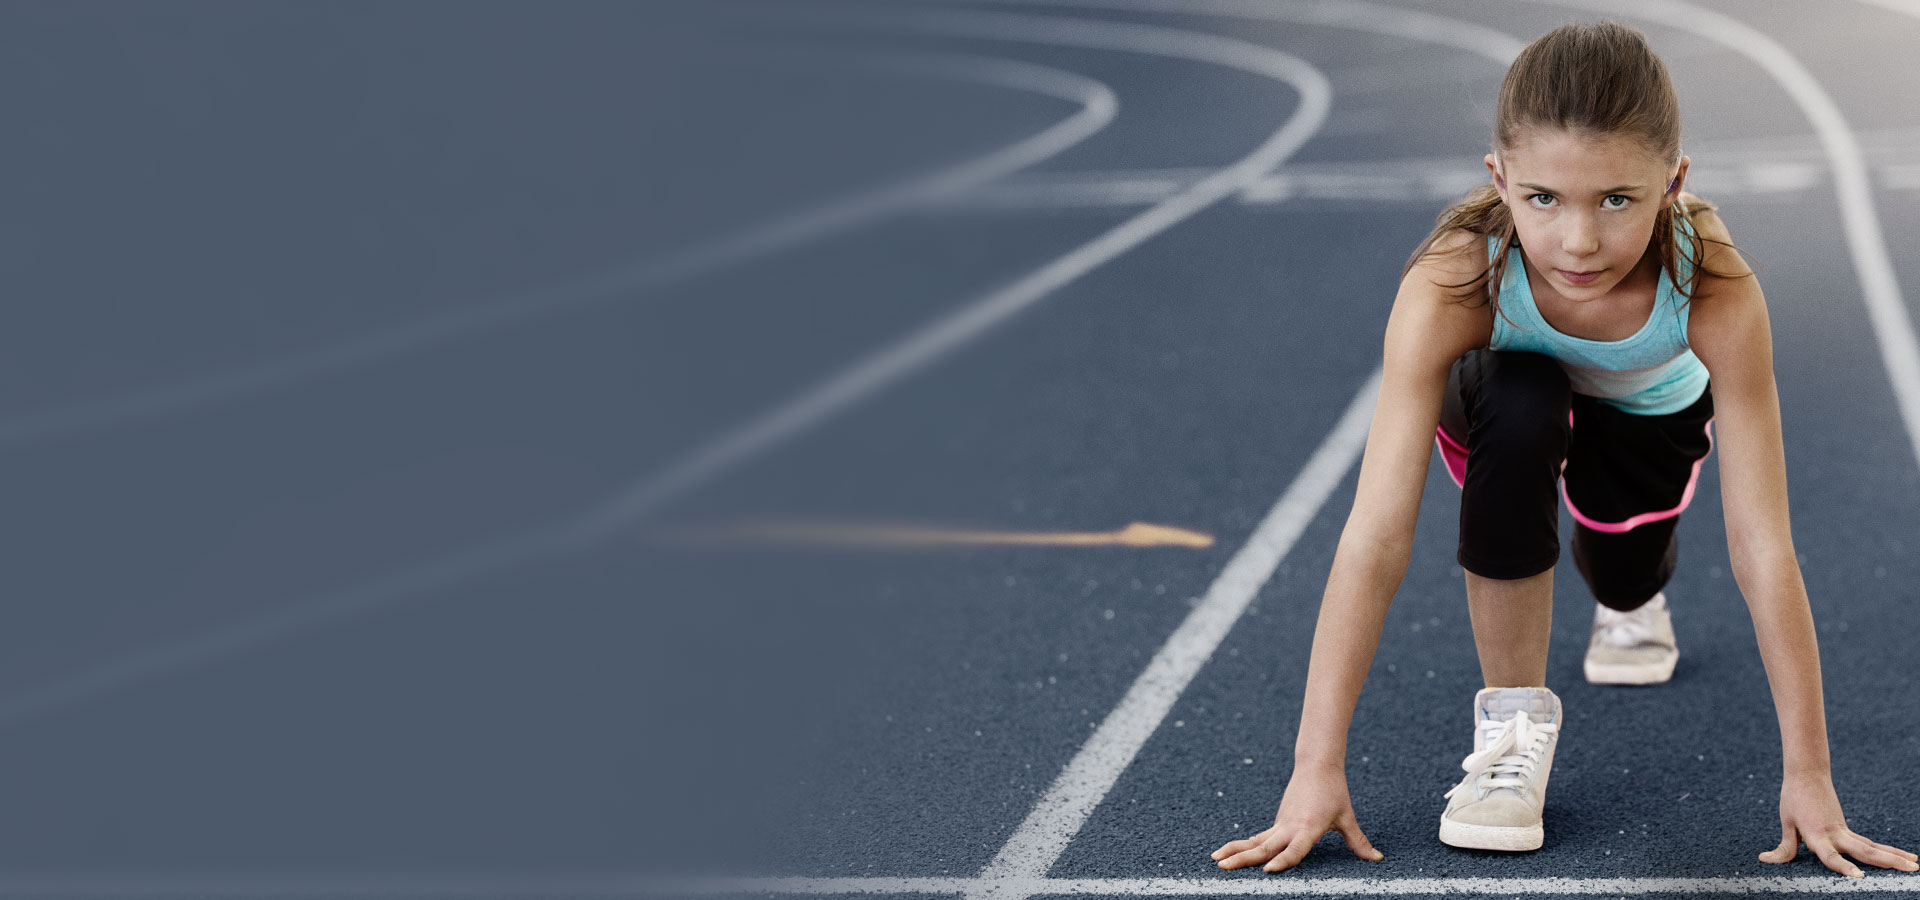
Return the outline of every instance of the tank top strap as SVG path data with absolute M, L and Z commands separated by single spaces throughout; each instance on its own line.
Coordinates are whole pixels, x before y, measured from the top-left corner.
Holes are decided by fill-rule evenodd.
M 1658 301 L 1664 308 L 1672 310 L 1677 323 L 1679 340 L 1683 345 L 1687 345 L 1688 324 L 1691 305 L 1687 298 L 1681 294 L 1678 286 L 1687 282 L 1692 276 L 1695 268 L 1686 251 L 1691 247 L 1698 248 L 1697 235 L 1683 207 L 1674 215 L 1675 231 L 1674 264 L 1677 281 L 1663 276 L 1660 280 Z
M 1491 289 L 1496 303 L 1490 346 L 1497 349 L 1515 346 L 1530 346 L 1551 330 L 1534 307 L 1534 299 L 1526 281 L 1522 251 L 1512 239 L 1503 245 L 1495 234 L 1487 237 L 1489 264 L 1506 255 L 1504 270 L 1500 283 Z

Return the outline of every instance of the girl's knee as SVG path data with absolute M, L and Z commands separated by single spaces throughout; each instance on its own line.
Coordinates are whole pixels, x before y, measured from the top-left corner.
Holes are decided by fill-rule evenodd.
M 1520 351 L 1485 351 L 1478 380 L 1478 386 L 1482 401 L 1536 408 L 1558 408 L 1563 413 L 1571 404 L 1571 384 L 1565 372 L 1555 360 L 1542 354 Z
M 1475 368 L 1470 377 L 1472 388 L 1466 399 L 1469 424 L 1469 448 L 1472 453 L 1505 458 L 1543 456 L 1557 465 L 1564 457 L 1571 432 L 1569 417 L 1572 390 L 1565 374 L 1556 361 L 1541 354 L 1514 351 L 1478 351 L 1462 362 Z

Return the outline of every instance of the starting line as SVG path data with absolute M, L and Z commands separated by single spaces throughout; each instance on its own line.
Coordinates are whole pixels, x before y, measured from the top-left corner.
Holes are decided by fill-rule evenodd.
M 459 873 L 357 877 L 334 874 L 294 875 L 14 875 L 0 879 L 0 896 L 156 897 L 186 895 L 201 897 L 311 896 L 372 898 L 475 897 L 632 897 L 850 895 L 1163 896 L 1421 896 L 1470 895 L 1508 897 L 1563 895 L 1634 897 L 1662 895 L 1920 894 L 1920 877 L 1876 869 L 1860 880 L 1841 876 L 1645 878 L 1456 878 L 1449 877 L 1313 878 L 1251 869 L 1205 878 L 781 877 L 755 878 L 676 877 L 636 874 L 530 875 Z
M 997 893 L 1029 897 L 1056 895 L 1135 896 L 1337 896 L 1484 895 L 1507 896 L 1574 895 L 1616 896 L 1679 895 L 1683 896 L 1866 893 L 1920 894 L 1920 877 L 1890 872 L 1854 879 L 1841 876 L 1658 878 L 1304 878 L 1285 873 L 1266 873 L 1256 868 L 1237 877 L 1203 878 L 1051 878 L 1029 879 L 940 878 L 846 878 L 694 879 L 649 882 L 648 889 L 677 895 L 752 894 L 934 894 Z M 568 884 L 567 889 L 576 891 L 584 885 Z

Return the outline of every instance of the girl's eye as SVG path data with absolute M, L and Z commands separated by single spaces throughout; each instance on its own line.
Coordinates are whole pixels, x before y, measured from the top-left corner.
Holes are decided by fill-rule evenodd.
M 1536 193 L 1528 196 L 1529 203 L 1538 208 L 1544 208 L 1551 205 L 1555 198 L 1552 195 L 1543 193 Z
M 1610 195 L 1603 199 L 1603 206 L 1608 209 L 1618 210 L 1624 208 L 1631 199 L 1622 195 Z M 1619 201 L 1617 204 L 1612 201 Z

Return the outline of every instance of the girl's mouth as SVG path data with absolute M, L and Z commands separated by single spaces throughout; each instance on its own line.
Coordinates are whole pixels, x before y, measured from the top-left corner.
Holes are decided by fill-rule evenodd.
M 1579 285 L 1589 284 L 1598 278 L 1603 270 L 1597 270 L 1589 272 L 1572 272 L 1565 270 L 1556 270 L 1561 277 L 1570 284 Z

